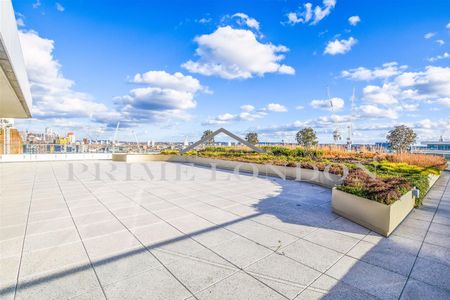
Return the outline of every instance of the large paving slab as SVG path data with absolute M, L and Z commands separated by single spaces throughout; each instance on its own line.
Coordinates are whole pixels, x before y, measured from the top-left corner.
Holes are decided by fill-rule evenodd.
M 145 165 L 103 161 L 75 162 L 0 163 L 0 299 L 276 299 L 450 299 L 450 195 L 449 174 L 445 173 L 426 197 L 423 208 L 414 210 L 388 239 L 330 212 L 331 193 L 328 189 L 307 183 L 219 171 L 214 173 L 208 168 L 179 164 L 152 162 Z

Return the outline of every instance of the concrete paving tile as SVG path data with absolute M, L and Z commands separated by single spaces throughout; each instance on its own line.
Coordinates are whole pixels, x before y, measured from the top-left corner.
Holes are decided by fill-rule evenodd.
M 28 224 L 27 231 L 27 235 L 38 234 L 43 233 L 60 230 L 63 229 L 75 228 L 71 217 L 62 217 L 64 218 L 53 219 L 44 221 L 34 222 L 29 222 Z
M 130 229 L 138 227 L 140 227 L 157 223 L 165 222 L 160 219 L 160 218 L 148 212 L 143 214 L 138 215 L 119 218 L 122 223 L 125 224 L 126 227 Z
M 29 252 L 24 252 L 22 259 L 21 273 L 20 271 L 21 278 L 30 275 L 46 272 L 57 269 L 71 268 L 75 265 L 89 265 L 89 261 L 81 242 L 73 243 L 51 248 Z
M 303 239 L 305 239 L 314 243 L 324 246 L 342 253 L 345 253 L 351 249 L 359 240 L 354 238 L 325 229 L 318 229 L 318 230 L 308 235 Z
M 254 242 L 248 240 L 244 238 L 239 237 L 227 243 L 221 244 L 211 248 L 214 252 L 218 253 L 225 258 L 240 267 L 244 267 L 249 265 L 266 256 L 272 253 L 272 251 Z
M 49 220 L 61 218 L 66 217 L 70 217 L 70 214 L 67 208 L 63 208 L 65 209 L 61 209 L 46 211 L 40 212 L 30 213 L 29 217 L 28 222 L 36 222 Z
M 205 231 L 204 233 L 196 234 L 191 237 L 194 239 L 198 241 L 207 247 L 213 247 L 220 244 L 230 241 L 239 237 L 240 236 L 230 231 L 221 228 L 217 228 L 210 231 Z
M 115 218 L 111 213 L 107 211 L 102 211 L 104 212 L 99 212 L 91 213 L 84 215 L 74 216 L 73 218 L 76 224 L 80 226 L 85 225 L 106 221 L 115 220 Z
M 450 248 L 450 233 L 445 234 L 443 233 L 433 232 L 429 231 L 425 238 L 425 242 L 443 247 Z
M 315 300 L 318 295 L 320 297 L 317 299 L 340 299 L 344 300 L 351 299 L 380 299 L 372 295 L 335 279 L 325 274 L 323 274 L 306 290 L 295 299 L 310 299 L 311 296 Z
M 20 256 L 13 256 L 9 257 L 0 259 L 0 282 L 15 282 L 17 277 L 18 269 L 19 271 Z
M 22 236 L 17 238 L 9 239 L 4 241 L 0 241 L 0 259 L 12 256 L 20 256 L 21 254 L 23 240 Z
M 405 276 L 409 274 L 415 261 L 416 257 L 415 255 L 412 255 L 405 251 L 400 248 L 394 247 L 389 247 L 382 244 L 376 244 L 376 245 L 363 241 L 361 241 L 353 248 L 347 253 L 347 255 L 360 260 L 371 264 L 377 266 L 399 273 Z M 395 253 L 395 255 L 391 254 Z
M 142 245 L 127 231 L 119 231 L 106 235 L 88 239 L 83 239 L 83 241 L 90 257 L 93 259 L 103 258 L 113 256 L 121 254 L 138 249 L 143 249 Z
M 150 225 L 139 227 L 134 228 L 130 230 L 137 236 L 137 237 L 141 242 L 147 246 L 159 246 L 165 242 L 169 242 L 172 240 L 179 238 L 184 235 L 167 223 L 156 223 Z
M 29 235 L 26 236 L 24 246 L 24 252 L 34 251 L 46 248 L 54 247 L 69 243 L 80 241 L 77 231 L 73 228 L 67 228 L 69 229 L 64 229 L 57 231 L 48 232 L 39 234 Z
M 0 227 L 0 241 L 3 241 L 11 239 L 23 237 L 25 233 L 25 224 L 21 225 L 16 225 L 4 227 Z
M 450 291 L 450 266 L 442 264 L 437 262 L 422 258 L 418 258 L 411 274 L 411 278 L 413 278 L 437 287 Z
M 252 274 L 252 275 L 265 284 L 290 299 L 294 299 L 300 292 L 306 288 L 306 286 L 285 281 Z
M 338 233 L 339 233 L 353 237 L 357 239 L 361 239 L 365 237 L 370 231 L 370 230 L 357 224 L 346 219 L 341 217 L 330 223 L 329 223 L 327 227 Z
M 74 297 L 70 298 L 72 300 L 91 300 L 104 299 L 106 300 L 106 298 L 101 288 L 96 288 L 92 290 Z
M 19 282 L 16 299 L 66 299 L 80 295 L 99 287 L 99 284 L 91 267 L 89 268 L 79 267 L 81 268 L 75 268 L 67 272 L 56 270 L 34 276 L 29 276 L 23 279 Z
M 163 269 L 159 268 L 157 269 L 153 269 L 148 271 L 115 283 L 105 286 L 104 288 L 108 299 L 156 299 L 184 299 L 192 294 L 183 286 L 169 273 Z
M 326 272 L 326 274 L 342 281 L 345 283 L 364 291 L 379 298 L 398 298 L 406 281 L 406 277 L 367 263 L 359 261 L 353 258 L 346 256 L 344 256 L 333 266 Z
M 192 214 L 189 214 L 189 215 L 174 219 L 169 220 L 170 225 L 171 224 L 184 233 L 188 234 L 195 233 L 206 230 L 215 228 L 217 224 L 214 224 L 202 218 Z
M 108 221 L 100 222 L 83 226 L 78 225 L 78 229 L 82 238 L 85 239 L 93 238 L 99 236 L 111 234 L 117 232 L 126 230 L 126 229 L 118 220 L 114 219 Z
M 245 268 L 246 271 L 256 275 L 260 275 L 285 281 L 306 286 L 312 283 L 315 279 L 319 277 L 321 273 L 295 261 L 285 256 L 275 253 L 260 260 Z
M 225 278 L 237 272 L 238 268 L 233 268 L 229 265 L 226 267 L 212 263 L 186 258 L 182 258 L 166 266 L 170 271 L 194 293 L 204 289 Z
M 153 255 L 145 250 L 140 249 L 121 255 L 103 258 L 92 261 L 94 267 L 102 285 L 106 285 L 112 283 L 126 279 L 135 275 L 152 269 L 161 267 L 161 265 Z
M 235 223 L 226 227 L 226 228 L 243 236 L 257 243 L 261 244 L 274 250 L 287 245 L 296 240 L 297 238 L 291 235 L 251 221 L 249 219 L 244 221 Z
M 254 278 L 242 272 L 238 272 L 230 277 L 194 295 L 199 299 L 221 300 L 224 299 L 286 299 L 286 298 Z
M 74 215 L 74 217 L 100 212 L 106 212 L 107 210 L 104 206 L 97 202 L 97 203 L 94 202 L 90 204 L 92 205 L 86 206 L 70 207 L 70 211 L 73 217 Z
M 424 243 L 419 254 L 419 257 L 438 262 L 450 266 L 450 248 L 447 248 L 434 245 L 426 243 Z
M 6 227 L 13 226 L 25 225 L 27 220 L 27 214 L 22 213 L 20 214 L 10 215 L 4 216 L 0 218 L 0 228 Z
M 444 300 L 445 299 L 450 299 L 450 291 L 438 288 L 435 286 L 429 285 L 423 282 L 413 279 L 409 279 L 403 292 L 401 299 L 430 299 L 436 299 L 436 300 L 440 299 Z
M 319 271 L 324 272 L 342 257 L 343 254 L 333 250 L 324 247 L 319 245 L 314 244 L 308 241 L 303 240 L 299 240 L 288 246 L 280 250 L 283 254 L 314 269 Z

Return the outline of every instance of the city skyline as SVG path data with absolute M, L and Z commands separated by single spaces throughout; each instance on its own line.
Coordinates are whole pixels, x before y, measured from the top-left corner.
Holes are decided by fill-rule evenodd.
M 223 127 L 242 135 L 249 131 L 257 131 L 261 141 L 294 141 L 296 131 L 308 125 L 317 130 L 320 142 L 331 143 L 333 128 L 340 128 L 344 144 L 351 115 L 354 116 L 354 143 L 370 143 L 384 141 L 384 136 L 394 125 L 407 124 L 417 131 L 419 140 L 437 139 L 441 135 L 448 137 L 450 102 L 450 70 L 449 66 L 450 4 L 440 1 L 429 1 L 425 10 L 422 3 L 378 1 L 369 4 L 358 1 L 301 1 L 241 2 L 219 3 L 174 1 L 170 3 L 151 3 L 137 2 L 133 5 L 107 5 L 102 1 L 13 1 L 33 99 L 33 119 L 15 121 L 20 130 L 44 130 L 45 126 L 55 128 L 61 132 L 73 131 L 92 138 L 111 139 L 120 120 L 119 139 L 135 140 L 132 131 L 142 140 L 182 141 L 186 135 L 192 141 L 199 138 L 204 130 Z M 355 106 L 352 114 L 351 97 L 355 87 Z

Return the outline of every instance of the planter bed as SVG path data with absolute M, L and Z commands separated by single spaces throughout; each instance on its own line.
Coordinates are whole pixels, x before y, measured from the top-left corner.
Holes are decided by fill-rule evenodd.
M 262 175 L 282 178 L 286 178 L 301 181 L 305 181 L 331 188 L 333 187 L 341 181 L 341 177 L 337 175 L 309 169 L 283 166 L 270 165 L 266 164 L 248 163 L 236 161 L 190 156 L 151 154 L 113 154 L 112 159 L 114 161 L 137 162 L 160 161 L 184 163 L 189 163 L 201 166 L 206 166 L 210 167 L 214 164 L 218 169 L 231 170 L 236 170 L 240 172 L 247 173 Z
M 412 210 L 415 204 L 415 200 L 411 191 L 408 192 L 392 204 L 388 205 L 361 197 L 339 190 L 335 186 L 332 190 L 332 208 L 333 212 L 376 232 L 385 236 L 389 236 L 395 229 L 406 217 Z M 439 176 L 430 174 L 428 177 L 429 183 L 429 190 L 434 184 L 438 180 Z

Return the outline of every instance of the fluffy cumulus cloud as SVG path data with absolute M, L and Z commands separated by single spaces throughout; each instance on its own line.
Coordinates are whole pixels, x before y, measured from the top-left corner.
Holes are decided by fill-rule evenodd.
M 332 111 L 336 111 L 340 110 L 344 107 L 345 103 L 345 102 L 342 98 L 334 97 L 333 98 L 325 100 L 313 100 L 309 103 L 313 108 L 320 109 L 324 109 Z
M 324 51 L 324 54 L 335 55 L 340 54 L 344 54 L 350 51 L 353 46 L 357 44 L 357 39 L 351 37 L 347 39 L 336 40 L 328 42 Z
M 146 121 L 158 121 L 170 119 L 177 119 L 186 120 L 190 118 L 187 110 L 197 107 L 195 97 L 199 91 L 208 92 L 206 88 L 202 86 L 198 80 L 190 76 L 177 72 L 172 74 L 164 71 L 149 71 L 143 74 L 139 73 L 134 76 L 132 82 L 146 86 L 131 89 L 127 95 L 121 96 L 116 98 L 121 111 L 129 122 Z
M 237 18 L 238 20 L 238 24 L 241 25 L 245 25 L 258 31 L 259 31 L 260 27 L 260 26 L 259 22 L 255 19 L 248 16 L 247 14 L 243 13 L 237 13 L 233 15 L 232 18 Z
M 354 80 L 363 81 L 368 81 L 376 79 L 386 79 L 399 74 L 404 71 L 408 67 L 405 65 L 400 65 L 396 62 L 384 63 L 381 67 L 377 67 L 373 69 L 369 69 L 364 67 L 360 67 L 342 71 L 341 74 L 342 77 Z
M 226 79 L 245 79 L 253 77 L 254 75 L 261 76 L 267 73 L 294 74 L 295 70 L 290 66 L 279 63 L 286 57 L 282 54 L 290 50 L 282 45 L 275 45 L 268 43 L 260 43 L 252 30 L 235 29 L 230 26 L 218 27 L 213 33 L 199 36 L 195 38 L 198 48 L 196 49 L 197 61 L 189 60 L 182 65 L 184 68 L 193 73 L 197 73 L 208 76 L 216 75 Z
M 262 108 L 258 109 L 251 105 L 242 105 L 240 108 L 241 112 L 236 114 L 226 113 L 213 117 L 208 118 L 205 122 L 201 123 L 204 125 L 210 125 L 225 124 L 233 122 L 246 121 L 253 121 L 265 117 L 268 113 L 273 112 L 278 113 L 287 112 L 287 108 L 285 106 L 278 103 L 269 103 L 268 105 Z
M 431 62 L 433 62 L 441 60 L 450 58 L 450 54 L 447 52 L 445 52 L 440 55 L 435 56 L 428 59 Z
M 323 6 L 317 5 L 314 9 L 312 3 L 305 3 L 299 12 L 289 12 L 287 15 L 287 20 L 285 23 L 292 25 L 298 24 L 299 23 L 303 23 L 312 25 L 316 25 L 318 23 L 330 14 L 332 10 L 336 5 L 336 0 L 323 0 Z
M 276 103 L 269 103 L 266 108 L 268 111 L 275 112 L 287 112 L 287 108 L 283 105 Z
M 398 113 L 395 109 L 389 108 L 383 108 L 376 105 L 366 104 L 368 105 L 363 105 L 359 107 L 360 112 L 363 117 L 374 118 L 380 118 L 397 119 L 398 117 Z
M 56 1 L 55 6 L 56 10 L 60 12 L 63 12 L 65 10 L 64 6 L 57 2 Z
M 359 16 L 353 16 L 349 17 L 348 21 L 350 25 L 355 26 L 361 21 L 361 20 Z
M 360 108 L 361 115 L 369 117 L 396 119 L 401 111 L 417 111 L 421 103 L 426 103 L 444 107 L 448 106 L 450 97 L 450 67 L 427 66 L 422 71 L 411 72 L 407 71 L 405 67 L 398 67 L 398 65 L 390 63 L 392 68 L 387 72 L 382 71 L 383 76 L 374 75 L 374 71 L 386 70 L 386 64 L 381 68 L 376 68 L 373 70 L 359 68 L 343 72 L 344 77 L 355 80 L 368 80 L 380 78 L 385 79 L 382 85 L 371 84 L 364 87 L 362 93 L 362 99 L 365 103 Z
M 54 49 L 54 41 L 52 40 L 43 38 L 33 31 L 19 31 L 19 35 L 22 46 L 24 58 L 30 84 L 33 101 L 32 113 L 34 117 L 39 119 L 60 118 L 88 118 L 94 120 L 100 119 L 104 120 L 117 118 L 119 114 L 110 110 L 107 106 L 102 103 L 96 102 L 90 95 L 74 90 L 74 81 L 66 78 L 61 71 L 61 65 L 55 58 L 53 53 Z
M 247 105 L 243 105 L 240 107 L 242 111 L 249 112 L 253 111 L 254 109 L 255 111 L 255 107 L 251 105 L 245 104 Z
M 426 39 L 430 39 L 436 35 L 436 32 L 429 32 L 425 34 L 424 37 Z

